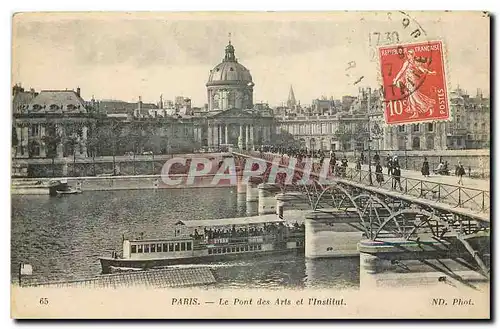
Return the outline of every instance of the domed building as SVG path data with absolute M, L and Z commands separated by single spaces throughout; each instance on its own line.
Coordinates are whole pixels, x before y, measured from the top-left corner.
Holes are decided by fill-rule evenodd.
M 268 143 L 272 138 L 273 117 L 270 112 L 254 108 L 253 99 L 253 91 L 254 83 L 249 70 L 237 61 L 234 47 L 230 40 L 225 49 L 225 56 L 222 61 L 211 70 L 206 84 L 208 109 L 205 113 L 206 125 L 200 129 L 202 133 L 194 133 L 201 137 L 201 144 L 213 150 L 225 145 L 236 146 L 241 149 L 252 149 L 256 146 Z
M 208 106 L 208 111 L 223 111 L 234 108 L 239 109 L 253 109 L 253 90 L 254 84 L 249 70 L 244 66 L 238 62 L 235 56 L 235 50 L 230 40 L 225 49 L 225 56 L 222 62 L 214 67 L 210 72 L 208 80 L 206 84 L 207 88 Z

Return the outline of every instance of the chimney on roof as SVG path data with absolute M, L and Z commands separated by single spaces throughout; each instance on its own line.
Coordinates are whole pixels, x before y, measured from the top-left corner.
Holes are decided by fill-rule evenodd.
M 16 84 L 15 85 L 12 90 L 12 94 L 14 97 L 17 93 L 21 92 L 24 92 L 24 88 L 19 84 L 20 85 Z
M 139 96 L 138 107 L 139 113 L 141 111 L 142 105 L 142 98 L 143 97 Z
M 81 97 L 81 91 L 80 87 L 77 87 L 76 93 L 78 97 Z
M 477 88 L 477 92 L 476 96 L 477 98 L 482 99 L 483 97 L 482 91 L 481 88 Z

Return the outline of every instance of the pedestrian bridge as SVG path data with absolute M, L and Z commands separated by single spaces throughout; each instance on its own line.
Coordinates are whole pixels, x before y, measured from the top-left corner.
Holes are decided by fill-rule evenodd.
M 283 205 L 286 209 L 286 202 L 308 205 L 310 212 L 306 217 L 306 240 L 313 240 L 307 234 L 307 222 L 322 222 L 332 226 L 339 225 L 349 225 L 358 229 L 367 242 L 358 244 L 358 251 L 364 254 L 389 260 L 391 264 L 410 257 L 423 257 L 438 258 L 453 255 L 453 258 L 459 258 L 485 277 L 489 277 L 490 239 L 490 190 L 438 182 L 436 178 L 426 180 L 405 176 L 403 171 L 401 179 L 401 189 L 392 187 L 392 178 L 384 174 L 384 182 L 378 183 L 373 172 L 348 167 L 342 175 L 336 176 L 326 183 L 320 180 L 321 163 L 314 163 L 308 182 L 303 182 L 304 167 L 297 165 L 294 169 L 294 178 L 290 184 L 284 184 L 284 176 L 279 177 L 273 188 L 278 188 L 282 195 L 289 195 Z M 289 166 L 290 158 L 275 154 L 250 151 L 232 152 L 238 165 L 243 166 L 243 162 L 251 158 L 263 160 L 268 164 L 272 164 L 285 168 Z M 262 181 L 266 181 L 269 174 L 269 169 L 262 176 Z M 407 249 L 411 242 L 413 250 Z M 384 249 L 383 253 L 374 251 Z M 306 257 L 308 252 L 306 243 Z

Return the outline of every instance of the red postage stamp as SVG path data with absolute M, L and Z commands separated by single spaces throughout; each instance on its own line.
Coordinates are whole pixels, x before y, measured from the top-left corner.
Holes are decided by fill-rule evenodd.
M 382 77 L 385 112 L 385 119 L 387 124 L 394 124 L 415 123 L 429 121 L 441 121 L 448 120 L 450 116 L 442 43 L 441 41 L 430 41 L 428 42 L 396 45 L 379 48 L 379 53 Z

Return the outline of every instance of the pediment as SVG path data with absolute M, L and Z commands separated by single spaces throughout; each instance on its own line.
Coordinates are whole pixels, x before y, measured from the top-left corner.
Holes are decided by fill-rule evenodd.
M 231 109 L 218 113 L 213 116 L 213 118 L 253 118 L 255 115 L 246 111 L 247 110 L 238 109 L 234 108 L 236 109 Z

